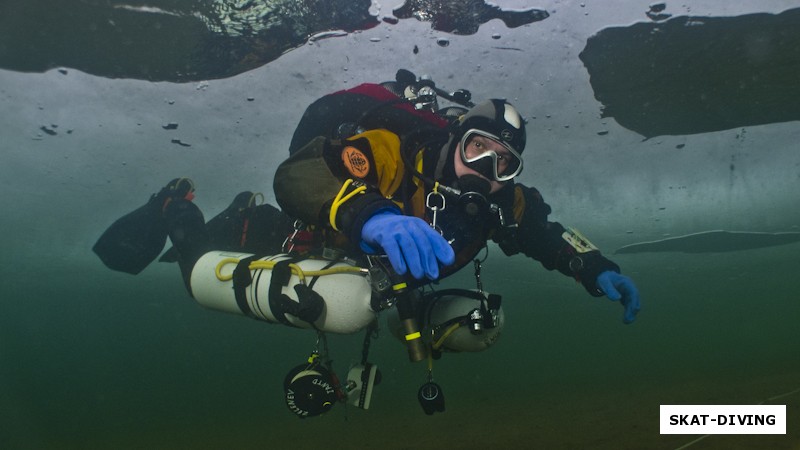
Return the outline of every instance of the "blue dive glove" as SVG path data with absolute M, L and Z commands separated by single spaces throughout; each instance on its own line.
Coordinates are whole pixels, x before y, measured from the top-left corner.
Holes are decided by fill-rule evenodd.
M 630 278 L 613 271 L 605 271 L 598 276 L 597 281 L 597 285 L 606 295 L 611 301 L 620 301 L 625 309 L 623 320 L 624 323 L 629 324 L 635 320 L 636 316 L 640 309 L 640 300 L 638 290 Z
M 454 264 L 455 258 L 453 249 L 443 237 L 422 219 L 398 214 L 394 212 L 382 211 L 374 215 L 367 220 L 362 228 L 361 235 L 361 248 L 369 253 L 376 253 L 379 247 L 384 251 L 395 271 L 401 276 L 410 271 L 414 278 L 420 279 L 426 276 L 430 279 L 437 279 L 439 275 L 439 261 L 444 265 Z

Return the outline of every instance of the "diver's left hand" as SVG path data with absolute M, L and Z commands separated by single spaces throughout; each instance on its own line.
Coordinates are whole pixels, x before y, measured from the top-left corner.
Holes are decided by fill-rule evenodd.
M 625 309 L 623 320 L 624 324 L 630 324 L 635 320 L 636 316 L 640 309 L 640 300 L 638 290 L 630 278 L 613 271 L 605 271 L 598 276 L 597 281 L 597 285 L 606 295 L 611 301 L 619 301 Z

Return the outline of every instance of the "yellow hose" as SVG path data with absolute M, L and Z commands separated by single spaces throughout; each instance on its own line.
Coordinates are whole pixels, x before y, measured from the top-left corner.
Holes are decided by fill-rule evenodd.
M 448 327 L 439 339 L 436 340 L 432 345 L 432 349 L 438 350 L 443 344 L 446 339 L 454 332 L 460 327 L 460 323 L 456 322 Z
M 337 195 L 334 199 L 329 214 L 329 221 L 333 229 L 337 231 L 340 231 L 336 224 L 336 217 L 339 207 L 354 196 L 360 193 L 364 193 L 367 189 L 364 185 L 359 186 L 349 193 L 345 195 L 347 189 L 354 181 L 351 179 L 347 179 L 343 184 Z

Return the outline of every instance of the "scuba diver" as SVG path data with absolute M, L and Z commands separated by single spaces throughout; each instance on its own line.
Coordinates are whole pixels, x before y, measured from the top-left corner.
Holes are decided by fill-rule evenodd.
M 339 382 L 323 349 L 315 348 L 308 360 L 291 371 L 285 381 L 287 407 L 300 417 L 319 415 L 344 398 L 365 410 L 380 373 L 368 360 L 369 341 L 375 330 L 377 313 L 390 309 L 390 329 L 407 347 L 410 361 L 429 360 L 427 380 L 417 396 L 426 414 L 445 410 L 440 386 L 431 379 L 432 361 L 444 351 L 480 351 L 494 344 L 503 322 L 500 297 L 483 291 L 478 254 L 488 250 L 486 241 L 494 241 L 506 255 L 523 254 L 580 282 L 590 295 L 621 302 L 624 324 L 633 322 L 640 308 L 639 292 L 631 280 L 578 231 L 547 220 L 551 209 L 536 189 L 514 182 L 523 169 L 523 153 L 526 147 L 525 121 L 513 105 L 499 98 L 473 105 L 468 91 L 445 92 L 429 80 L 400 69 L 395 81 L 378 84 L 367 83 L 322 97 L 307 108 L 291 140 L 289 158 L 277 167 L 273 188 L 280 209 L 257 202 L 259 196 L 248 191 L 239 194 L 230 207 L 207 223 L 193 200 L 194 185 L 187 177 L 173 180 L 142 207 L 115 222 L 100 238 L 93 249 L 109 268 L 136 274 L 160 255 L 168 235 L 174 248 L 165 253 L 161 261 L 178 261 L 188 292 L 203 306 L 289 326 L 315 329 L 324 346 L 324 332 L 345 333 L 367 330 L 361 364 L 351 369 L 345 384 Z M 432 289 L 431 284 L 460 270 L 473 262 L 478 289 Z M 441 108 L 439 97 L 456 105 Z

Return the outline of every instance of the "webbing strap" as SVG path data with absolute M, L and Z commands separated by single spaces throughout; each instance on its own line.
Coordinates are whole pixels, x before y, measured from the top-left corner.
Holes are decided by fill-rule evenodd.
M 298 298 L 298 303 L 282 292 L 282 288 L 288 285 L 292 275 L 289 265 L 297 261 L 293 258 L 276 263 L 272 269 L 272 275 L 268 292 L 270 310 L 274 316 L 280 323 L 291 326 L 295 326 L 286 317 L 286 313 L 312 324 L 321 316 L 325 304 L 323 298 L 309 286 L 302 284 L 295 285 L 294 289 Z
M 366 402 L 366 398 L 368 391 L 366 388 L 368 384 L 370 375 L 372 370 L 372 364 L 368 363 L 364 363 L 364 367 L 361 373 L 361 378 L 362 388 L 360 392 L 359 401 L 358 405 L 364 405 Z
M 294 326 L 288 320 L 285 315 L 289 306 L 286 302 L 287 299 L 290 303 L 295 303 L 281 292 L 283 287 L 288 285 L 291 275 L 291 271 L 289 264 L 293 263 L 294 259 L 288 259 L 276 263 L 272 269 L 270 284 L 268 292 L 269 307 L 272 314 L 279 322 L 285 325 Z
M 249 267 L 250 263 L 255 259 L 255 255 L 241 260 L 240 260 L 233 272 L 233 276 L 232 281 L 235 298 L 237 305 L 243 314 L 252 318 L 258 318 L 249 307 L 246 296 L 246 288 L 252 284 L 252 278 Z

